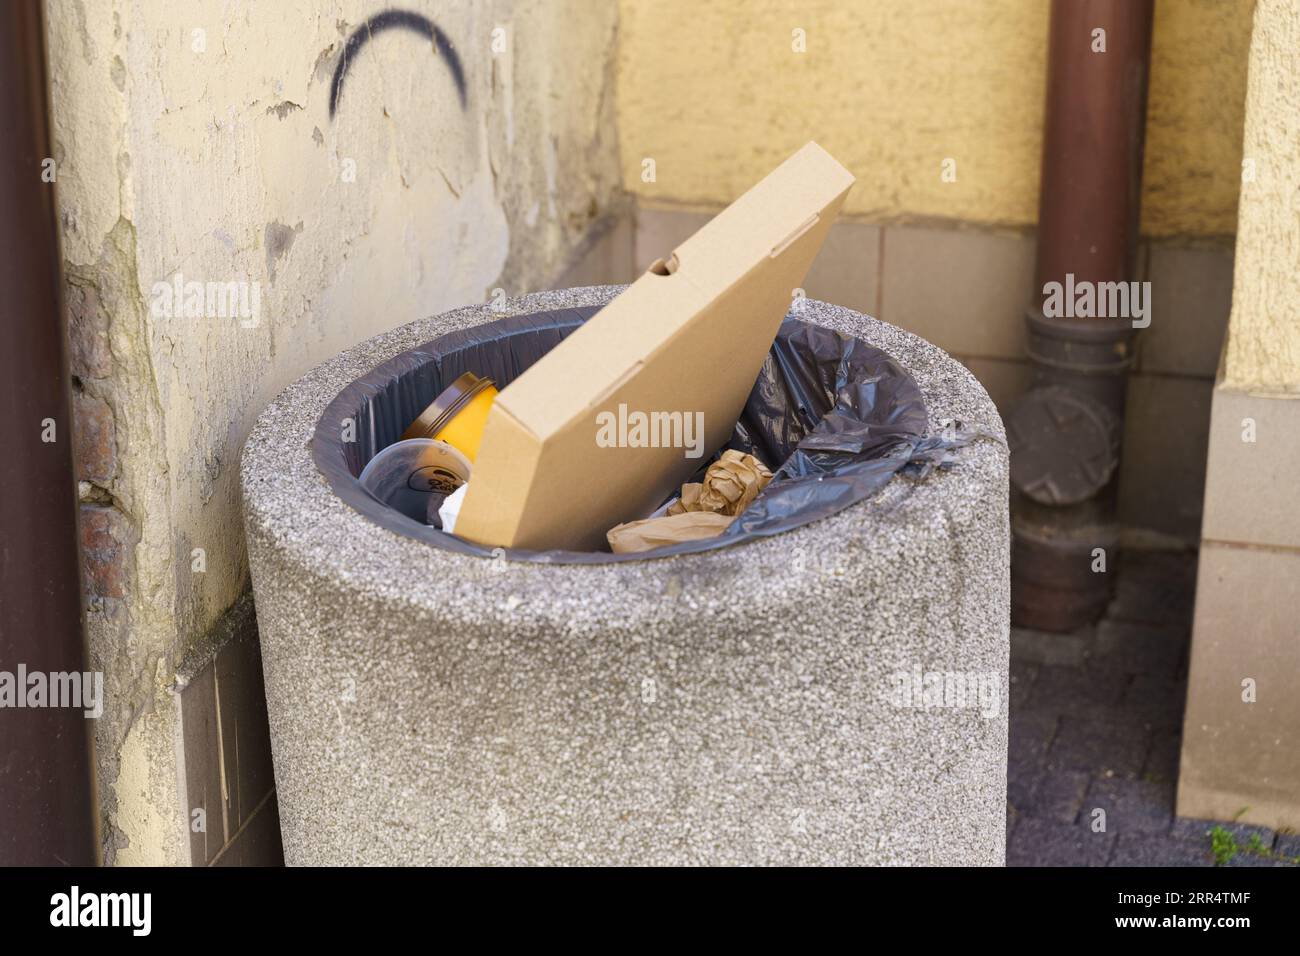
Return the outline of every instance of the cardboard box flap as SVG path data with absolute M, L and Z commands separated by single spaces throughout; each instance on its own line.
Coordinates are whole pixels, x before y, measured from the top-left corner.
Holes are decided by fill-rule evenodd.
M 674 250 L 679 261 L 677 272 L 684 275 L 707 297 L 718 293 L 765 256 L 775 258 L 784 254 L 799 238 L 815 227 L 822 215 L 834 206 L 831 216 L 838 212 L 839 204 L 855 180 L 853 175 L 817 144 L 811 141 Z
M 644 361 L 688 323 L 716 296 L 741 280 L 767 258 L 780 258 L 817 226 L 823 212 L 841 200 L 854 181 L 853 176 L 818 145 L 810 142 L 674 250 L 665 250 L 662 261 L 674 260 L 671 272 L 649 271 L 551 352 L 544 361 L 517 378 L 498 398 L 518 421 L 539 435 L 587 409 L 618 385 L 639 361 Z M 585 388 L 576 390 L 569 385 L 581 379 Z

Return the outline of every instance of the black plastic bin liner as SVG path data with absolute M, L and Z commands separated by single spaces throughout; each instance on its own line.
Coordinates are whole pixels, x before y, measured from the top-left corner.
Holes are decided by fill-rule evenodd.
M 632 554 L 554 550 L 534 551 L 484 548 L 407 517 L 370 496 L 357 479 L 366 464 L 379 451 L 398 440 L 407 427 L 444 387 L 468 370 L 491 378 L 502 389 L 597 311 L 599 307 L 583 307 L 511 317 L 451 333 L 388 360 L 341 391 L 322 414 L 312 442 L 313 459 L 338 496 L 379 525 L 445 550 L 474 555 L 559 563 L 599 563 L 646 559 L 710 550 L 785 531 L 835 513 L 872 495 L 907 465 L 942 463 L 953 442 L 925 437 L 928 419 L 921 394 L 914 380 L 888 354 L 857 339 L 788 316 L 782 324 L 727 447 L 754 454 L 776 472 L 771 483 L 727 529 L 718 536 Z M 355 424 L 355 441 L 343 441 L 347 419 Z

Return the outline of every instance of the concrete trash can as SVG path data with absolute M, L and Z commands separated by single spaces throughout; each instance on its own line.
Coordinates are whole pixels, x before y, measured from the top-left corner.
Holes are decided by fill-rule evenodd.
M 1000 864 L 1004 863 L 1009 613 L 1008 460 L 1001 420 L 986 393 L 966 369 L 920 338 L 850 310 L 806 299 L 798 318 L 854 336 L 890 354 L 919 385 L 934 430 L 953 419 L 985 435 L 951 451 L 951 465 L 918 479 L 899 473 L 870 499 L 790 531 L 702 553 L 601 564 L 560 564 L 452 553 L 373 522 L 336 495 L 313 461 L 311 441 L 321 414 L 340 391 L 378 364 L 444 334 L 512 315 L 604 304 L 622 287 L 596 287 L 535 294 L 508 301 L 505 312 L 478 305 L 408 324 L 357 346 L 318 367 L 283 392 L 263 413 L 245 448 L 241 468 L 249 555 L 260 631 L 285 858 L 293 864 Z

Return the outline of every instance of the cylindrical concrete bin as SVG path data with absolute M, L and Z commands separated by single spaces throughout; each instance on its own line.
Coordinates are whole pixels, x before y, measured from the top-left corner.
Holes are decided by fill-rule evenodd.
M 951 464 L 919 478 L 900 473 L 872 498 L 792 531 L 698 554 L 603 564 L 537 563 L 452 553 L 378 525 L 337 497 L 312 460 L 311 439 L 323 412 L 339 392 L 378 364 L 448 332 L 515 315 L 605 303 L 620 286 L 535 294 L 509 301 L 505 311 L 475 306 L 407 325 L 359 345 L 307 374 L 267 407 L 245 448 L 242 470 L 248 543 L 261 638 L 282 833 L 289 864 L 701 863 L 1000 864 L 1004 861 L 1009 613 L 1007 459 L 1001 420 L 985 392 L 965 368 L 917 337 L 847 309 L 807 300 L 798 317 L 852 335 L 887 352 L 914 377 L 935 427 L 952 419 L 986 434 L 952 451 Z

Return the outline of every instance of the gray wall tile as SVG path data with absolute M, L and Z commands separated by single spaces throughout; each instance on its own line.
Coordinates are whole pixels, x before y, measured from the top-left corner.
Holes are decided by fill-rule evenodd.
M 554 283 L 554 288 L 565 288 L 597 285 L 626 283 L 632 281 L 636 273 L 633 265 L 635 236 L 632 216 L 620 216 L 614 221 L 603 224 L 591 243 L 584 249 L 577 260 Z
M 1212 384 L 1209 380 L 1147 375 L 1130 376 L 1120 478 L 1120 522 L 1131 527 L 1151 529 L 1193 542 L 1199 538 L 1204 492 Z
M 1296 491 L 1300 486 L 1300 398 L 1264 397 L 1218 387 L 1214 391 L 1208 458 L 1206 509 L 1203 536 L 1208 539 L 1295 548 L 1300 548 L 1300 510 L 1296 506 Z M 1254 442 L 1243 441 L 1246 418 L 1254 421 Z
M 700 212 L 672 209 L 638 208 L 636 213 L 633 268 L 635 277 L 641 275 L 656 259 L 665 258 L 679 245 L 714 217 L 715 212 Z
M 874 316 L 879 304 L 880 226 L 843 221 L 833 225 L 802 286 L 807 296 L 845 306 Z M 637 211 L 634 263 L 637 276 L 657 259 L 665 257 L 713 218 L 716 213 L 658 208 L 644 208 Z
M 812 265 L 803 286 L 808 297 L 847 307 L 869 315 L 875 315 L 879 306 L 880 226 L 847 222 L 837 222 L 830 230 L 821 250 Z
M 1140 336 L 1139 370 L 1214 378 L 1216 373 L 1230 311 L 1233 274 L 1233 255 L 1230 247 L 1182 247 L 1153 241 L 1149 246 L 1149 277 L 1152 301 L 1151 324 Z
M 1021 394 L 1029 388 L 1033 376 L 1028 361 L 1017 361 L 957 356 L 960 361 L 969 368 L 984 387 L 996 405 L 1000 414 L 1005 417 Z
M 1295 609 L 1300 603 L 1300 552 L 1205 543 L 1200 550 L 1197 596 L 1177 807 L 1179 816 L 1221 820 L 1235 819 L 1244 807 L 1240 822 L 1300 830 L 1300 694 L 1295 693 L 1295 675 L 1300 672 L 1300 643 L 1296 639 Z M 1256 701 L 1244 702 L 1242 680 L 1255 680 Z
M 1024 359 L 1024 312 L 1031 299 L 1035 250 L 1033 237 L 1027 235 L 905 225 L 884 227 L 883 270 L 880 318 L 915 333 L 951 353 L 975 358 Z

